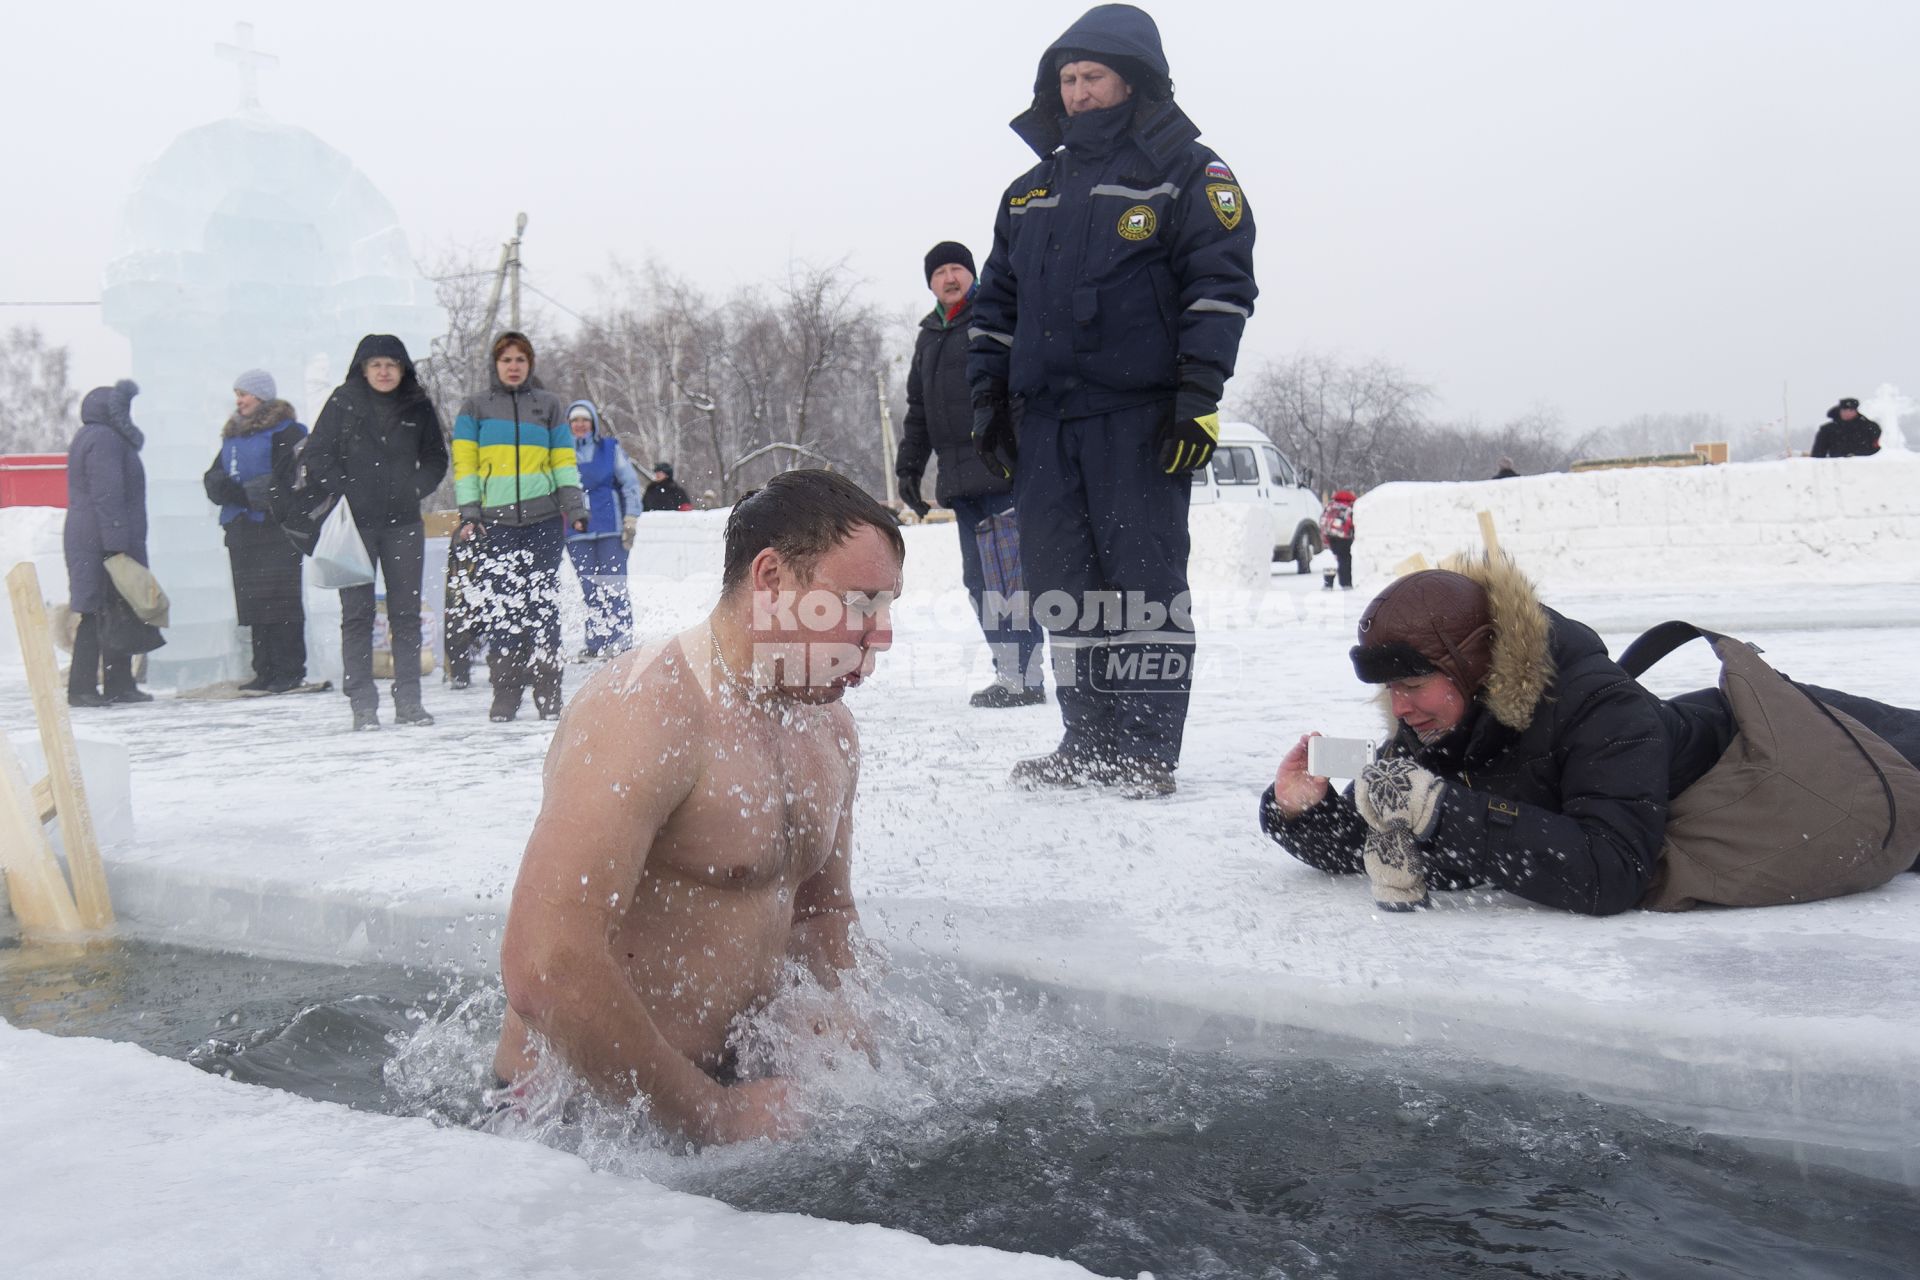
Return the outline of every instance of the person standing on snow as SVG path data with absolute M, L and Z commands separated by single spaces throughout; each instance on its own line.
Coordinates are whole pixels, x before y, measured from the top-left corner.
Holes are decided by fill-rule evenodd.
M 514 720 L 529 684 L 541 720 L 558 719 L 561 710 L 563 668 L 560 645 L 558 578 L 566 527 L 582 533 L 589 529 L 589 512 L 581 487 L 572 434 L 560 399 L 533 380 L 534 351 L 526 335 L 507 330 L 492 343 L 489 388 L 466 399 L 456 420 L 452 447 L 456 497 L 462 521 L 454 536 L 478 544 L 479 561 L 468 599 L 489 639 L 488 667 L 494 692 L 488 718 L 496 723 Z
M 658 461 L 653 470 L 653 478 L 643 493 L 642 511 L 676 511 L 692 509 L 692 501 L 686 490 L 675 481 L 672 464 Z
M 1859 414 L 1859 400 L 1850 397 L 1841 399 L 1828 413 L 1829 421 L 1817 430 L 1811 456 L 1815 458 L 1869 456 L 1880 451 L 1881 428 L 1878 423 Z
M 1009 617 L 990 620 L 984 598 L 986 579 L 980 539 L 982 524 L 1013 509 L 1012 480 L 989 470 L 973 448 L 971 394 L 967 382 L 967 330 L 975 284 L 974 260 L 968 248 L 948 240 L 931 248 L 924 261 L 926 283 L 937 305 L 922 319 L 907 380 L 907 410 L 895 469 L 904 502 L 923 519 L 931 509 L 920 491 L 929 457 L 939 455 L 936 501 L 954 511 L 962 558 L 963 578 L 993 657 L 996 682 L 970 696 L 973 707 L 1002 709 L 1045 702 L 1044 678 L 1035 661 L 1044 636 L 1024 602 L 1016 602 L 1027 624 L 1017 627 Z
M 238 688 L 246 694 L 279 694 L 298 688 L 306 679 L 305 617 L 302 596 L 302 555 L 269 511 L 269 488 L 276 469 L 285 464 L 308 433 L 290 405 L 277 397 L 277 385 L 269 372 L 253 368 L 236 377 L 233 387 L 237 407 L 223 427 L 221 447 L 202 480 L 209 500 L 220 505 L 219 517 L 229 555 L 238 624 L 250 628 L 253 677 Z
M 361 339 L 346 377 L 324 405 L 303 456 L 310 481 L 324 493 L 347 499 L 357 530 L 384 586 L 393 662 L 393 702 L 397 724 L 431 726 L 434 718 L 424 709 L 420 692 L 421 604 L 425 544 L 421 502 L 440 484 L 448 467 L 448 452 L 439 412 L 421 383 L 403 342 L 394 335 L 371 334 Z M 352 706 L 354 731 L 378 730 L 378 694 L 373 675 L 371 647 L 376 593 L 372 583 L 340 590 L 344 691 Z
M 969 366 L 976 448 L 995 473 L 1012 476 L 1027 590 L 1036 601 L 1072 599 L 1071 616 L 1040 618 L 1053 635 L 1064 736 L 1054 752 L 1016 765 L 1011 780 L 1030 788 L 1112 784 L 1135 799 L 1173 793 L 1190 691 L 1194 640 L 1188 606 L 1190 472 L 1207 465 L 1219 437 L 1218 406 L 1255 299 L 1253 219 L 1236 179 L 1177 105 L 1158 30 L 1150 16 L 1129 4 L 1106 4 L 1087 11 L 1040 59 L 1032 106 L 1011 125 L 1042 160 L 1007 189 L 996 218 L 994 244 L 975 296 Z M 1016 434 L 1013 398 L 1025 403 Z
M 590 659 L 624 652 L 632 644 L 632 611 L 627 581 L 628 551 L 631 545 L 627 522 L 641 511 L 642 491 L 638 474 L 611 431 L 604 428 L 595 404 L 585 399 L 574 401 L 567 409 L 581 487 L 589 503 L 588 527 L 569 531 L 566 544 L 587 608 L 584 657 Z
M 1336 558 L 1338 585 L 1344 589 L 1352 589 L 1352 552 L 1355 530 L 1353 505 L 1358 499 L 1352 490 L 1343 489 L 1335 492 L 1323 510 L 1321 520 L 1322 538 Z
M 148 565 L 146 479 L 140 456 L 145 434 L 132 422 L 130 405 L 140 388 L 131 380 L 121 380 L 112 387 L 96 387 L 81 402 L 81 427 L 70 445 L 67 466 L 68 499 L 63 531 L 63 550 L 69 578 L 69 608 L 80 616 L 69 674 L 68 705 L 76 708 L 152 701 L 152 695 L 137 688 L 132 671 L 132 654 L 110 647 L 103 616 L 119 592 L 104 563 L 114 555 L 125 554 L 142 565 Z

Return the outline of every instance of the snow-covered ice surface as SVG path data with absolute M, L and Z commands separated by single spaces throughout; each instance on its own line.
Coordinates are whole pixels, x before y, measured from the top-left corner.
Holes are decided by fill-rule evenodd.
M 1384 1045 L 1426 1045 L 1528 1071 L 1717 1131 L 1795 1143 L 1809 1155 L 1920 1183 L 1920 982 L 1920 875 L 1855 898 L 1791 908 L 1583 919 L 1541 910 L 1502 894 L 1443 895 L 1436 910 L 1398 918 L 1374 914 L 1363 882 L 1326 877 L 1290 859 L 1257 831 L 1256 802 L 1286 744 L 1307 728 L 1372 737 L 1382 726 L 1344 656 L 1360 610 L 1385 579 L 1363 568 L 1355 592 L 1324 592 L 1317 575 L 1275 574 L 1265 593 L 1201 601 L 1201 656 L 1178 795 L 1140 804 L 1096 791 L 1034 796 L 1007 787 L 1006 766 L 1057 741 L 1057 708 L 972 712 L 965 695 L 986 681 L 985 655 L 960 592 L 952 528 L 908 529 L 908 596 L 878 677 L 852 696 L 865 744 L 854 873 L 868 932 L 882 944 L 1088 993 L 1118 1021 L 1284 1044 L 1290 1027 L 1332 1032 Z M 553 728 L 535 721 L 488 725 L 485 692 L 427 687 L 435 728 L 353 736 L 338 694 L 75 713 L 83 733 L 121 738 L 132 756 L 135 838 L 108 850 L 110 879 L 126 929 L 165 940 L 314 958 L 493 966 L 501 915 L 540 796 L 540 765 Z M 1799 568 L 1777 580 L 1645 588 L 1629 562 L 1616 571 L 1542 576 L 1547 603 L 1595 625 L 1615 651 L 1648 624 L 1679 616 L 1756 641 L 1794 677 L 1905 705 L 1920 705 L 1920 587 L 1911 580 L 1836 583 Z M 662 634 L 702 616 L 718 575 L 649 578 L 642 555 L 633 568 L 641 630 Z M 1662 662 L 1648 682 L 1669 694 L 1712 682 L 1712 654 L 1695 644 Z M 33 1076 L 24 1096 L 55 1098 L 55 1076 L 80 1073 L 98 1046 L 24 1048 L 8 1037 L 13 1062 L 72 1052 L 72 1065 Z M 19 671 L 0 660 L 0 723 L 23 728 L 29 716 Z M 469 1140 L 410 1125 L 391 1140 L 397 1153 Z M 293 1115 L 307 1104 L 233 1094 L 237 1111 Z M 109 1072 L 132 1073 L 138 1055 L 116 1048 Z
M 1069 1262 L 975 1247 L 937 1246 L 908 1233 L 788 1215 L 748 1214 L 639 1179 L 595 1172 L 578 1156 L 419 1120 L 379 1116 L 228 1081 L 128 1045 L 23 1032 L 0 1022 L 0 1074 L 12 1103 L 0 1111 L 0 1197 L 7 1207 L 9 1274 L 24 1277 L 223 1277 L 511 1276 L 773 1280 L 921 1276 L 974 1280 L 1087 1276 Z

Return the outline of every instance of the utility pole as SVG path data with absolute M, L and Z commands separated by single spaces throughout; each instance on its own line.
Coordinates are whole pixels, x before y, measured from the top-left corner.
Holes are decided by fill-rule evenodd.
M 875 370 L 882 436 L 882 457 L 886 488 L 886 499 L 889 506 L 897 505 L 900 499 L 897 477 L 894 470 L 895 460 L 895 442 L 892 434 L 886 374 L 884 368 Z
M 514 237 L 503 245 L 500 261 L 496 271 L 487 306 L 485 323 L 482 332 L 483 341 L 490 345 L 495 333 L 503 287 L 511 275 L 509 327 L 517 331 L 520 326 L 520 244 L 528 219 L 527 214 L 522 212 L 517 215 Z
M 521 263 L 520 252 L 521 240 L 528 222 L 528 216 L 524 211 L 517 214 L 515 234 L 509 244 L 510 260 L 507 267 L 511 273 L 511 292 L 510 305 L 511 327 L 519 331 L 521 323 L 520 290 Z

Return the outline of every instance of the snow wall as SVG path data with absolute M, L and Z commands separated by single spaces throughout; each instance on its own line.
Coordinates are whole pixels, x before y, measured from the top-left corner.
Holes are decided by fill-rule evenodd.
M 1356 506 L 1355 567 L 1367 578 L 1383 578 L 1416 552 L 1429 558 L 1481 545 L 1477 511 L 1491 511 L 1501 546 L 1532 574 L 1555 584 L 1682 583 L 1711 575 L 1717 582 L 1770 582 L 1803 578 L 1827 582 L 1911 581 L 1920 547 L 1920 454 L 1888 451 L 1870 458 L 1785 460 L 1696 467 L 1627 469 L 1458 483 L 1395 483 L 1368 492 Z

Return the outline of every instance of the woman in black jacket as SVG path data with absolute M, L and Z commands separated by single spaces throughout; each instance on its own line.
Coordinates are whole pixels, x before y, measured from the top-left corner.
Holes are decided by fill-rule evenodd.
M 1381 908 L 1405 910 L 1424 902 L 1429 888 L 1450 890 L 1490 884 L 1542 905 L 1594 915 L 1622 912 L 1642 902 L 1659 869 L 1671 800 L 1719 763 L 1737 729 L 1726 699 L 1717 688 L 1660 700 L 1614 662 L 1594 630 L 1541 604 L 1531 585 L 1505 556 L 1492 556 L 1408 575 L 1391 584 L 1367 606 L 1350 656 L 1360 680 L 1383 685 L 1397 729 L 1379 761 L 1342 795 L 1307 770 L 1309 733 L 1287 753 L 1261 803 L 1262 827 L 1295 856 L 1324 871 L 1368 873 Z M 1920 756 L 1920 714 L 1829 690 L 1802 686 L 1880 735 L 1911 762 Z
M 424 562 L 424 533 L 420 502 L 437 488 L 448 468 L 449 455 L 440 415 L 422 386 L 402 340 L 392 335 L 374 334 L 361 339 L 346 378 L 321 411 L 304 455 L 310 480 L 325 493 L 346 499 L 361 537 L 385 587 L 393 660 L 394 720 L 407 725 L 433 724 L 420 699 L 421 597 Z M 376 607 L 373 585 L 341 590 L 344 690 L 352 706 L 354 730 L 378 729 L 378 694 L 372 675 L 372 626 Z
M 287 401 L 279 399 L 271 373 L 253 368 L 235 378 L 236 409 L 223 426 L 221 447 L 202 480 L 209 500 L 220 505 L 219 517 L 229 555 L 238 624 L 250 628 L 253 677 L 238 687 L 246 694 L 286 693 L 304 683 L 306 668 L 305 621 L 302 593 L 302 555 L 269 511 L 269 489 L 275 471 L 287 465 L 297 443 L 309 434 Z

